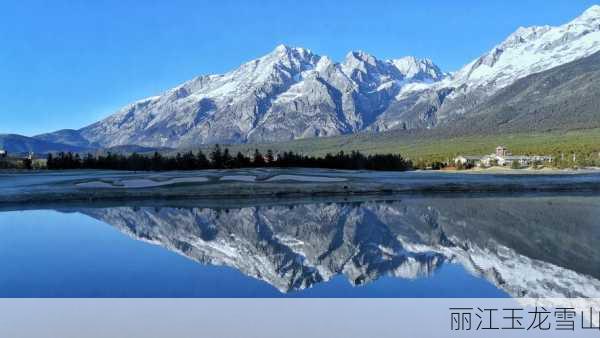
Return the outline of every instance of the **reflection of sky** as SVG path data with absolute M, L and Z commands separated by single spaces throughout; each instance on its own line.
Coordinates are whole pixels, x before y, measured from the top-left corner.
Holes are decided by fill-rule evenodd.
M 246 276 L 232 268 L 201 265 L 161 247 L 134 240 L 110 226 L 81 214 L 65 214 L 51 211 L 0 212 L 0 265 L 3 269 L 0 279 L 0 297 L 276 297 L 285 296 L 267 283 Z M 384 277 L 363 286 L 353 287 L 344 276 L 337 276 L 328 282 L 317 284 L 314 288 L 286 295 L 293 297 L 506 297 L 505 293 L 497 289 L 486 280 L 472 276 L 459 265 L 445 264 L 430 277 L 413 280 L 407 280 L 391 277 Z

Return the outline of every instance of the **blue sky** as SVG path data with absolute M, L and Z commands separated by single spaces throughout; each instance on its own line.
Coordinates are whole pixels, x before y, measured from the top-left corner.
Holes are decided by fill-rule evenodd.
M 68 1 L 64 0 L 3 0 L 0 5 L 0 132 L 30 135 L 65 128 L 79 128 L 103 118 L 131 101 L 156 94 L 200 74 L 225 72 L 244 62 L 267 53 L 280 43 L 308 48 L 319 54 L 328 55 L 339 61 L 348 51 L 360 49 L 382 58 L 393 58 L 409 55 L 430 58 L 447 71 L 455 70 L 491 48 L 520 26 L 562 24 L 577 16 L 597 1 L 571 0 L 400 1 L 346 1 L 280 0 L 275 1 L 125 0 Z

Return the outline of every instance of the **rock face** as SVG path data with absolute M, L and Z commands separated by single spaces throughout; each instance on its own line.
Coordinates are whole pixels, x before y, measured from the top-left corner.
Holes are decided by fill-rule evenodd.
M 220 142 L 225 143 L 261 142 L 289 140 L 310 137 L 328 136 L 354 132 L 364 129 L 387 107 L 402 87 L 408 83 L 426 83 L 438 81 L 445 76 L 431 61 L 412 58 L 384 61 L 362 52 L 351 52 L 341 65 L 302 48 L 293 48 L 281 45 L 264 57 L 248 62 L 232 72 L 222 75 L 200 76 L 158 96 L 139 101 L 126 107 L 107 119 L 82 129 L 80 133 L 87 140 L 105 147 L 127 144 L 176 147 Z
M 486 100 L 484 104 L 480 105 L 464 114 L 450 117 L 440 127 L 439 132 L 455 135 L 526 132 L 536 132 L 552 130 L 566 130 L 596 128 L 600 128 L 600 113 L 598 109 L 600 105 L 600 51 L 588 57 L 538 73 L 533 74 L 521 79 L 510 85 L 501 89 Z
M 451 75 L 444 73 L 429 60 L 410 57 L 393 60 L 382 60 L 363 52 L 350 52 L 340 64 L 324 56 L 319 56 L 306 49 L 280 46 L 265 56 L 249 62 L 226 74 L 200 76 L 162 94 L 135 102 L 103 120 L 77 131 L 65 131 L 40 136 L 46 141 L 82 146 L 110 147 L 128 145 L 175 148 L 215 143 L 263 143 L 355 133 L 361 131 L 384 131 L 392 129 L 442 129 L 463 118 L 471 116 L 495 103 L 490 99 L 500 91 L 533 74 L 544 72 L 590 56 L 600 51 L 600 6 L 595 5 L 570 23 L 556 27 L 547 26 L 520 28 L 490 51 Z M 576 103 L 577 96 L 566 89 L 559 94 Z M 543 101 L 552 97 L 550 92 L 537 98 Z M 592 118 L 598 120 L 597 111 L 590 111 Z M 575 123 L 564 128 L 578 128 Z
M 590 56 L 600 51 L 600 6 L 596 5 L 590 8 L 579 17 L 564 25 L 556 27 L 547 26 L 520 28 L 493 49 L 465 66 L 451 76 L 428 86 L 417 85 L 407 86 L 397 96 L 395 100 L 369 129 L 381 131 L 400 127 L 407 128 L 444 128 L 448 122 L 466 115 L 472 114 L 492 104 L 488 100 L 501 90 L 530 75 L 543 72 Z M 551 99 L 552 95 L 544 95 L 541 99 Z
M 282 292 L 298 291 L 329 280 L 338 275 L 343 275 L 354 285 L 368 283 L 382 276 L 394 276 L 400 278 L 425 278 L 446 262 L 458 263 L 473 274 L 487 279 L 499 288 L 516 297 L 600 297 L 600 289 L 597 239 L 600 233 L 595 225 L 599 212 L 600 201 L 594 197 L 545 197 L 441 198 L 416 198 L 399 201 L 299 204 L 295 205 L 249 206 L 228 209 L 156 207 L 125 207 L 76 210 L 114 226 L 135 238 L 157 244 L 204 264 L 223 265 L 235 268 L 243 273 L 271 284 Z

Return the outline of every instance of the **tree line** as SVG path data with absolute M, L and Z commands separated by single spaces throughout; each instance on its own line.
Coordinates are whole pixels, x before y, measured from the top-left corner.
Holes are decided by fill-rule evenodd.
M 240 152 L 233 156 L 227 148 L 223 149 L 217 144 L 207 156 L 201 151 L 195 152 L 178 153 L 174 156 L 165 156 L 157 152 L 152 155 L 145 155 L 134 153 L 127 155 L 109 153 L 100 155 L 89 154 L 82 156 L 76 153 L 67 153 L 49 154 L 47 158 L 47 168 L 51 170 L 66 169 L 95 169 L 145 171 L 203 170 L 204 169 L 230 169 L 260 167 L 274 167 L 278 168 L 295 167 L 358 170 L 375 170 L 404 171 L 413 169 L 412 161 L 404 159 L 400 154 L 387 154 L 365 155 L 357 151 L 346 153 L 342 151 L 336 154 L 328 154 L 322 157 L 308 156 L 289 151 L 276 155 L 269 149 L 264 155 L 257 148 L 250 157 Z

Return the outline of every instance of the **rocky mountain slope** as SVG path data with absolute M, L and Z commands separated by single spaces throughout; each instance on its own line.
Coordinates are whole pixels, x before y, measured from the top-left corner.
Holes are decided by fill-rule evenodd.
M 407 86 L 390 106 L 369 129 L 379 131 L 397 128 L 434 128 L 443 129 L 449 121 L 483 110 L 489 105 L 497 104 L 497 100 L 490 102 L 490 98 L 499 91 L 530 75 L 543 72 L 590 56 L 600 51 L 600 6 L 596 5 L 590 8 L 579 17 L 564 25 L 556 27 L 547 26 L 520 28 L 493 49 L 465 66 L 460 70 L 442 81 L 428 86 Z M 539 100 L 553 99 L 549 92 L 545 91 L 537 96 Z M 560 92 L 562 97 L 568 96 L 574 101 L 577 97 L 565 89 Z M 578 126 L 564 125 L 565 128 L 576 129 Z M 600 115 L 594 115 L 596 120 L 600 119 Z
M 326 57 L 322 57 L 302 48 L 293 48 L 281 45 L 264 57 L 248 62 L 232 72 L 222 75 L 200 76 L 158 96 L 139 101 L 123 109 L 105 120 L 80 130 L 81 135 L 89 141 L 105 147 L 123 144 L 176 147 L 220 142 L 225 143 L 265 142 L 320 136 L 328 136 L 355 132 L 363 129 L 375 119 L 379 112 L 385 109 L 404 84 L 411 83 L 421 83 L 437 81 L 445 76 L 431 61 L 412 58 L 384 61 L 362 52 L 350 52 L 345 61 L 339 64 Z
M 226 74 L 199 76 L 158 96 L 144 99 L 127 106 L 104 120 L 78 130 L 66 130 L 34 137 L 40 140 L 80 147 L 106 147 L 129 145 L 180 148 L 216 143 L 264 143 L 356 133 L 361 131 L 378 132 L 395 129 L 428 130 L 449 130 L 455 133 L 500 131 L 504 132 L 554 129 L 573 130 L 598 121 L 595 80 L 598 58 L 592 55 L 600 51 L 600 6 L 594 5 L 571 22 L 555 27 L 547 26 L 520 28 L 491 50 L 452 74 L 443 73 L 431 60 L 408 57 L 392 60 L 382 60 L 363 52 L 350 52 L 340 64 L 306 49 L 280 46 L 267 55 L 249 62 Z
M 454 135 L 515 133 L 520 132 L 554 131 L 595 128 L 600 127 L 600 52 L 588 57 L 542 72 L 530 75 L 517 81 L 513 84 L 501 89 L 483 104 L 460 115 L 451 117 L 446 121 L 440 131 Z
M 114 226 L 135 238 L 166 247 L 203 264 L 223 265 L 233 267 L 245 274 L 265 281 L 283 292 L 297 291 L 331 279 L 337 275 L 343 275 L 354 285 L 366 284 L 383 276 L 406 278 L 426 278 L 445 263 L 458 263 L 473 274 L 487 279 L 499 288 L 516 297 L 600 297 L 600 287 L 596 241 L 600 235 L 594 225 L 598 215 L 598 199 L 588 197 L 555 197 L 523 198 L 516 197 L 452 198 L 437 197 L 409 199 L 398 201 L 355 203 L 323 203 L 232 208 L 226 209 L 195 208 L 125 207 L 77 210 Z

